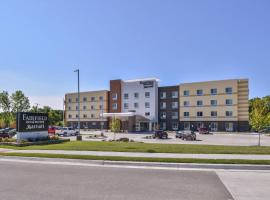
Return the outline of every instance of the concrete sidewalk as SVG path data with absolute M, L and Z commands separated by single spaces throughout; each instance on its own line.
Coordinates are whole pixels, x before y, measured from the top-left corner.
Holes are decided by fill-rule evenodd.
M 189 154 L 167 153 L 151 153 L 129 152 L 115 152 L 93 151 L 79 151 L 57 150 L 18 150 L 6 149 L 2 151 L 2 152 L 13 153 L 36 153 L 55 154 L 76 155 L 82 155 L 103 156 L 109 156 L 130 157 L 136 157 L 157 158 L 187 158 L 208 159 L 237 159 L 256 160 L 270 160 L 270 155 L 261 155 L 239 154 Z M 1 152 L 1 148 L 0 151 Z

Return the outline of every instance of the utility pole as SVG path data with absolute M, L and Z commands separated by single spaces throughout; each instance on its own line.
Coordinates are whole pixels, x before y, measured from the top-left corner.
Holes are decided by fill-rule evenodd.
M 82 138 L 80 134 L 80 78 L 79 69 L 78 69 L 73 72 L 77 72 L 77 78 L 78 84 L 77 82 L 78 89 L 77 98 L 78 102 L 77 100 L 78 112 L 78 127 L 77 125 L 78 131 L 77 140 L 82 140 Z

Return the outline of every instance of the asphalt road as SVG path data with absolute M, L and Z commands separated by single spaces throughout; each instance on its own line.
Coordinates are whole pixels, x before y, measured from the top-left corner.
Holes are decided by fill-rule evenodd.
M 233 199 L 231 195 L 218 177 L 215 172 L 203 171 L 183 171 L 169 170 L 147 169 L 116 168 L 110 167 L 78 166 L 47 164 L 25 163 L 0 161 L 0 200 L 58 200 L 114 200 L 192 200 L 226 200 Z

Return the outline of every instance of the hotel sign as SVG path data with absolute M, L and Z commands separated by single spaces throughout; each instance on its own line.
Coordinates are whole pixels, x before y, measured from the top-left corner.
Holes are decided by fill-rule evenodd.
M 44 113 L 38 113 L 22 112 L 18 112 L 16 118 L 16 126 L 17 132 L 32 132 L 47 131 L 48 129 L 48 114 Z
M 140 84 L 143 84 L 144 88 L 152 88 L 154 85 L 154 81 L 140 81 Z

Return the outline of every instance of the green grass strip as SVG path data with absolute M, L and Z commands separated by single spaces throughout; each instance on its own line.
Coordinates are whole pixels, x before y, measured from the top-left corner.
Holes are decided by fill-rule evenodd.
M 270 146 L 265 146 L 261 147 L 255 146 L 232 146 L 210 145 L 183 144 L 167 144 L 145 143 L 139 143 L 135 142 L 131 143 L 119 142 L 110 142 L 88 141 L 72 141 L 59 144 L 41 145 L 35 145 L 31 146 L 21 147 L 8 146 L 0 145 L 0 148 L 7 148 L 21 150 L 65 150 L 88 151 L 101 151 L 124 152 L 135 152 L 158 153 L 179 153 L 202 154 L 270 154 Z
M 270 160 L 253 160 L 231 159 L 205 159 L 183 158 L 152 158 L 134 157 L 130 157 L 108 156 L 103 156 L 81 155 L 76 155 L 56 154 L 34 153 L 1 153 L 0 156 L 11 156 L 30 157 L 51 158 L 75 159 L 90 160 L 97 160 L 118 161 L 124 161 L 145 162 L 156 162 L 177 163 L 194 163 L 215 164 L 247 164 L 266 165 L 270 165 Z

